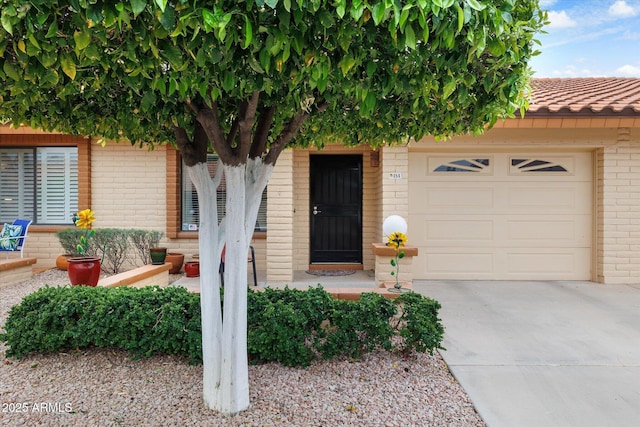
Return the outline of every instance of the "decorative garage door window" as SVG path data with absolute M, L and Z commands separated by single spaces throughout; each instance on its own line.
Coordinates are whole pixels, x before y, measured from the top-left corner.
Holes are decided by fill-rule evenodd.
M 439 165 L 433 169 L 433 172 L 460 172 L 483 173 L 488 173 L 490 170 L 491 163 L 489 158 L 465 158 L 463 159 L 454 159 L 442 161 L 441 160 Z
M 570 159 L 547 159 L 533 158 L 513 157 L 510 161 L 510 174 L 529 173 L 570 173 L 571 171 Z

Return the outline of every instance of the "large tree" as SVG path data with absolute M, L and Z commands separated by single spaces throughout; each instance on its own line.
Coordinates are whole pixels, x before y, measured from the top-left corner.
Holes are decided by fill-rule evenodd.
M 99 137 L 104 141 L 125 139 L 137 145 L 171 143 L 178 147 L 197 190 L 200 208 L 201 291 L 204 371 L 204 399 L 207 406 L 231 414 L 249 406 L 246 348 L 246 255 L 256 219 L 260 198 L 280 153 L 292 144 L 321 146 L 326 142 L 380 145 L 431 134 L 440 137 L 479 131 L 525 107 L 530 73 L 527 62 L 534 53 L 534 38 L 546 19 L 536 0 L 131 0 L 115 1 L 93 0 L 2 0 L 0 42 L 0 117 L 17 125 Z M 218 218 L 215 193 L 222 174 L 210 178 L 205 162 L 208 151 L 218 154 L 227 183 L 226 217 Z M 221 251 L 226 243 L 224 320 L 220 308 L 218 268 Z

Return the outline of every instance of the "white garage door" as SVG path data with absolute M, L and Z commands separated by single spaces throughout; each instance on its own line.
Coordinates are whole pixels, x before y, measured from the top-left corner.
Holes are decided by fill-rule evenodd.
M 591 153 L 539 153 L 439 154 L 412 152 L 410 156 L 409 177 L 409 242 L 419 248 L 419 255 L 413 262 L 414 279 L 536 280 L 590 280 L 592 225 L 593 171 Z

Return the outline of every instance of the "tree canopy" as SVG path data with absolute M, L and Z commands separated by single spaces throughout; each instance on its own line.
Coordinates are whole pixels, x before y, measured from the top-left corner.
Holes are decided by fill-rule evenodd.
M 430 134 L 441 136 L 478 131 L 525 106 L 530 74 L 526 63 L 535 52 L 534 38 L 546 19 L 536 0 L 378 0 L 260 0 L 238 1 L 136 0 L 107 2 L 98 0 L 4 0 L 1 13 L 0 48 L 0 117 L 36 128 L 151 144 L 177 141 L 176 129 L 182 129 L 190 139 L 197 131 L 196 121 L 214 126 L 223 142 L 210 137 L 216 151 L 240 150 L 242 134 L 239 124 L 248 111 L 253 114 L 254 155 L 264 155 L 269 144 L 287 145 L 294 136 L 300 145 L 339 141 L 346 144 L 368 143 L 374 145 Z M 300 130 L 292 135 L 284 135 L 290 130 Z

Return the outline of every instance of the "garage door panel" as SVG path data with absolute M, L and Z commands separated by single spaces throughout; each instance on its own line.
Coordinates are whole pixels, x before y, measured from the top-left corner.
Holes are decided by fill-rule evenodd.
M 592 238 L 588 232 L 591 221 L 590 215 L 574 216 L 560 220 L 556 216 L 546 215 L 536 217 L 530 216 L 496 216 L 492 217 L 488 215 L 471 217 L 462 215 L 432 215 L 428 217 L 417 215 L 413 215 L 408 218 L 411 225 L 410 239 L 412 244 L 419 245 L 423 242 L 428 242 L 428 246 L 435 246 L 462 247 L 466 245 L 477 247 L 489 246 L 497 248 L 520 247 L 525 246 L 532 247 L 555 248 L 589 247 Z
M 468 248 L 462 251 L 453 251 L 431 252 L 429 248 L 425 248 L 423 252 L 412 263 L 414 277 L 419 277 L 423 279 L 494 280 L 531 280 L 536 279 L 545 280 L 585 280 L 576 278 L 576 270 L 588 267 L 590 260 L 590 248 L 576 249 L 572 248 L 551 250 L 544 249 L 532 250 L 515 250 L 511 252 L 494 253 L 484 252 L 479 248 L 477 253 L 473 248 Z
M 542 245 L 547 248 L 562 247 L 589 247 L 591 241 L 590 236 L 587 232 L 588 228 L 592 219 L 588 216 L 579 216 L 574 218 L 562 219 L 553 218 L 548 220 L 534 219 L 507 219 L 505 228 L 507 235 L 504 240 L 518 246 L 529 245 Z
M 449 212 L 456 209 L 463 209 L 467 211 L 480 212 L 490 212 L 494 209 L 495 189 L 489 185 L 481 186 L 475 185 L 472 192 L 466 187 L 453 186 L 429 185 L 427 189 L 423 183 L 421 191 L 416 188 L 410 188 L 410 194 L 416 194 L 417 199 L 415 205 L 419 212 L 425 208 L 427 210 L 423 213 L 434 212 Z
M 589 197 L 589 193 L 585 194 L 585 188 L 590 188 L 590 184 L 580 183 L 574 183 L 570 186 L 557 183 L 555 185 L 547 183 L 542 184 L 528 183 L 522 183 L 519 185 L 511 185 L 507 190 L 507 195 L 504 207 L 506 213 L 512 212 L 547 213 L 553 212 L 570 214 L 579 213 L 590 212 Z
M 426 253 L 422 260 L 414 261 L 412 265 L 414 267 L 414 275 L 419 274 L 429 277 L 437 277 L 441 278 L 454 277 L 458 274 L 465 273 L 475 273 L 494 274 L 494 254 L 490 253 L 457 252 L 451 253 Z M 417 269 L 423 271 L 415 271 Z
M 409 238 L 411 244 L 418 246 L 419 254 L 413 265 L 414 277 L 428 279 L 485 279 L 489 280 L 528 279 L 589 280 L 591 276 L 593 169 L 590 153 L 572 153 L 550 156 L 544 154 L 510 155 L 506 153 L 495 153 L 483 156 L 472 154 L 431 155 L 427 153 L 411 153 L 410 168 L 421 167 L 421 171 L 410 169 L 409 196 Z M 483 158 L 490 159 L 489 165 L 480 173 L 456 171 L 456 167 L 475 169 L 470 163 Z M 433 165 L 443 164 L 442 173 L 424 170 L 425 165 Z M 548 171 L 535 169 L 546 160 L 554 167 Z M 565 170 L 559 174 L 555 165 L 561 165 Z
M 461 241 L 465 243 L 476 240 L 485 241 L 494 239 L 494 221 L 490 219 L 484 220 L 462 219 L 449 219 L 435 220 L 427 221 L 426 230 L 426 239 L 430 241 L 446 240 L 451 241 Z
M 507 272 L 515 274 L 547 274 L 556 273 L 571 274 L 577 266 L 576 253 L 565 253 L 554 251 L 550 252 L 540 253 L 524 252 L 526 253 L 511 253 L 507 254 Z

